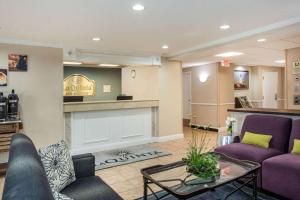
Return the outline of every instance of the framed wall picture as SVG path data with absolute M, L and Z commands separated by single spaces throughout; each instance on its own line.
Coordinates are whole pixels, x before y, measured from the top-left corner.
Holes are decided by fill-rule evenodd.
M 28 63 L 28 56 L 26 55 L 12 53 L 8 55 L 8 67 L 9 71 L 27 71 Z
M 294 61 L 292 64 L 293 68 L 292 69 L 293 71 L 293 75 L 299 75 L 300 73 L 300 61 Z
M 7 86 L 7 69 L 0 69 L 0 86 Z
M 249 89 L 249 71 L 239 70 L 235 70 L 234 73 L 234 89 L 237 90 L 245 90 Z

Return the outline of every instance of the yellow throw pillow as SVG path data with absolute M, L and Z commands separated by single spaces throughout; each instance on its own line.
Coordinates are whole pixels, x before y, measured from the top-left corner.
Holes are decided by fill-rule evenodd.
M 245 132 L 244 136 L 242 140 L 242 143 L 245 144 L 249 144 L 258 146 L 264 148 L 268 148 L 269 146 L 270 140 L 272 139 L 272 135 L 258 134 L 249 132 Z
M 292 151 L 293 154 L 300 154 L 300 140 L 298 139 L 294 139 L 294 143 Z

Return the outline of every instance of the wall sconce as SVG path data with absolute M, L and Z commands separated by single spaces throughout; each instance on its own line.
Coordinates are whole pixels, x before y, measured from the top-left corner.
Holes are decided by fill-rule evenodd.
M 201 83 L 205 83 L 208 79 L 209 75 L 208 73 L 203 73 L 199 74 L 199 79 Z
M 133 78 L 133 80 L 136 76 L 136 70 L 131 70 L 131 78 Z

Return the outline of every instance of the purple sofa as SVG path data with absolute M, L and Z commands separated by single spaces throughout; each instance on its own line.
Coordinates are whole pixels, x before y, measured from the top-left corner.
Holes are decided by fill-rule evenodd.
M 263 161 L 262 166 L 262 178 L 263 180 L 262 185 L 264 189 L 290 199 L 296 200 L 300 200 L 300 155 L 295 155 L 290 153 L 293 147 L 293 143 L 294 139 L 300 139 L 300 120 L 294 120 L 291 134 L 289 144 L 289 148 L 288 153 L 270 158 Z
M 215 152 L 222 153 L 231 157 L 236 158 L 242 160 L 248 160 L 258 162 L 262 164 L 264 160 L 279 155 L 283 154 L 288 151 L 289 140 L 292 124 L 292 120 L 288 118 L 268 115 L 250 115 L 246 117 L 243 125 L 241 133 L 240 138 L 237 143 L 235 143 L 219 147 L 215 149 Z M 256 133 L 272 135 L 269 148 L 267 149 L 262 148 L 252 145 L 244 144 L 240 143 L 246 131 Z M 259 171 L 257 183 L 258 187 L 262 187 L 262 171 Z

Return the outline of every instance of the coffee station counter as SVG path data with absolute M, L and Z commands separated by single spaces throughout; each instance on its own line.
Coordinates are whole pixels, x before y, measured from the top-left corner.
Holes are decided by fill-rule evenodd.
M 70 145 L 72 154 L 78 154 L 118 148 L 152 142 L 153 138 L 158 135 L 158 118 L 159 100 L 112 100 L 110 101 L 98 101 L 72 102 L 64 103 L 65 127 L 65 139 Z

